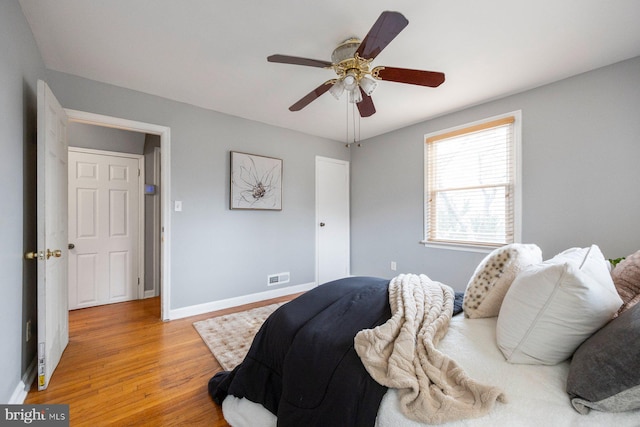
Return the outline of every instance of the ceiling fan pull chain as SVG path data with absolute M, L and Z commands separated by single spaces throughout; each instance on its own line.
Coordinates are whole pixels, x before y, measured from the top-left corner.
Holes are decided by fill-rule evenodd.
M 352 112 L 353 132 L 353 142 L 355 145 L 356 141 L 356 104 L 354 103 L 352 103 Z
M 349 106 L 348 99 L 345 103 L 346 113 L 345 118 L 346 116 L 346 132 L 345 136 L 346 146 L 349 147 L 350 147 L 349 138 Z

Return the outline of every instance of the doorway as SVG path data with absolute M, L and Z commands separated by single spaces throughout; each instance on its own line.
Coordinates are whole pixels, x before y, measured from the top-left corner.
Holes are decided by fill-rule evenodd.
M 161 162 L 160 169 L 160 188 L 159 201 L 161 213 L 160 226 L 159 276 L 160 288 L 160 311 L 162 320 L 170 320 L 171 316 L 170 309 L 170 234 L 171 212 L 169 207 L 170 193 L 170 128 L 152 124 L 74 110 L 64 109 L 70 122 L 106 127 L 158 136 L 160 140 L 160 151 L 163 155 L 159 156 Z

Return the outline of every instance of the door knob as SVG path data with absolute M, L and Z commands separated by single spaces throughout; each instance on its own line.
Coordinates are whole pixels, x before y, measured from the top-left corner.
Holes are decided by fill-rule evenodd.
M 324 227 L 325 225 L 324 221 L 323 223 L 322 221 L 319 225 L 321 226 L 319 227 Z
M 39 253 L 36 251 L 32 251 L 34 252 L 28 252 L 24 254 L 24 258 L 30 260 L 35 260 L 39 259 Z
M 73 243 L 69 243 L 68 245 L 68 249 L 70 250 L 75 248 L 75 245 Z
M 62 255 L 62 251 L 58 249 L 52 251 L 48 249 L 47 248 L 46 255 L 46 259 L 48 259 L 51 257 L 60 258 Z
M 24 256 L 25 259 L 34 260 L 39 260 L 48 259 L 51 257 L 59 258 L 62 257 L 62 251 L 58 249 L 52 251 L 48 248 L 46 252 L 40 251 L 41 252 L 34 251 L 25 253 Z

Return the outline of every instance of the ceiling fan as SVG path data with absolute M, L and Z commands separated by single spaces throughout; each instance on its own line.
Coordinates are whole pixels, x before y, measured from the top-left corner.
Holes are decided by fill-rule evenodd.
M 328 80 L 302 98 L 290 107 L 289 111 L 299 111 L 328 91 L 338 99 L 346 90 L 349 102 L 356 103 L 361 116 L 367 118 L 376 112 L 371 95 L 377 86 L 377 80 L 390 81 L 430 87 L 437 87 L 445 81 L 445 75 L 440 72 L 417 70 L 393 67 L 379 66 L 372 69 L 370 64 L 376 57 L 407 25 L 408 21 L 401 13 L 392 11 L 384 11 L 379 17 L 362 41 L 356 38 L 347 39 L 334 50 L 331 57 L 332 62 L 278 54 L 272 55 L 267 58 L 268 62 L 282 63 L 333 69 L 338 77 Z

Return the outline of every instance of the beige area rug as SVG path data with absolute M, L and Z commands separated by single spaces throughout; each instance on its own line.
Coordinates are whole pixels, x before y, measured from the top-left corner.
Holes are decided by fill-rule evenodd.
M 240 312 L 224 315 L 193 323 L 193 325 L 224 370 L 231 370 L 243 361 L 257 332 L 268 316 L 285 302 L 281 302 Z

